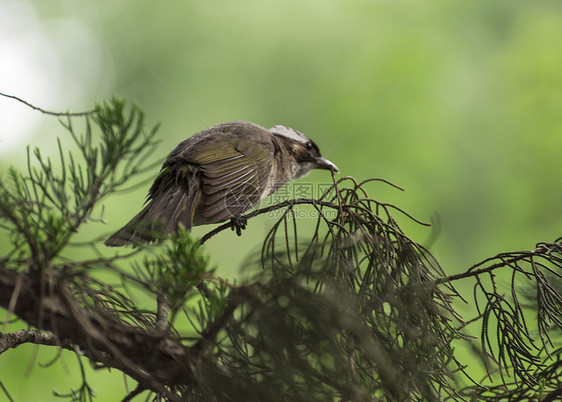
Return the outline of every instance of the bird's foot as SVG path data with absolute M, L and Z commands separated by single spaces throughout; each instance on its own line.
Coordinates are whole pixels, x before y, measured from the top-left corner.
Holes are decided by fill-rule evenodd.
M 231 218 L 231 230 L 236 230 L 236 235 L 241 236 L 243 230 L 246 228 L 247 224 L 247 218 L 243 216 L 238 216 Z

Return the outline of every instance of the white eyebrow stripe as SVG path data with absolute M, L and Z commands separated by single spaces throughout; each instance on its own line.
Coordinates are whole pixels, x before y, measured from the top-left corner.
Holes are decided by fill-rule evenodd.
M 307 143 L 309 140 L 305 135 L 291 128 L 284 126 L 280 125 L 276 125 L 269 129 L 274 135 L 278 135 L 286 137 L 302 143 Z

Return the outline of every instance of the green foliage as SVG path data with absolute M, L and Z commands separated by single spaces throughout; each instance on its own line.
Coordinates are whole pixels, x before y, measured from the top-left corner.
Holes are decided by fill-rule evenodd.
M 272 293 L 264 317 L 276 317 L 269 320 L 252 318 L 252 325 L 256 325 L 255 333 L 269 332 L 266 327 L 277 328 L 289 338 L 303 342 L 292 346 L 285 353 L 291 363 L 284 366 L 295 376 L 295 367 L 301 368 L 302 387 L 297 394 L 306 396 L 301 400 L 332 400 L 338 395 L 345 400 L 370 400 L 374 395 L 393 400 L 418 399 L 437 399 L 440 395 L 455 394 L 452 340 L 463 336 L 454 328 L 461 323 L 451 304 L 455 291 L 453 287 L 437 288 L 430 282 L 444 275 L 437 262 L 425 248 L 409 239 L 402 231 L 391 214 L 393 207 L 368 198 L 363 188 L 366 183 L 358 183 L 351 178 L 342 178 L 321 198 L 339 212 L 335 218 L 329 219 L 322 205 L 316 206 L 319 218 L 312 240 L 299 235 L 296 206 L 290 206 L 265 239 L 261 260 L 268 286 L 264 294 Z M 271 333 L 259 339 L 266 343 L 276 338 Z M 287 339 L 278 343 L 287 347 L 291 344 Z M 270 371 L 277 376 L 277 368 Z
M 70 117 L 61 122 L 74 141 L 77 149 L 66 152 L 58 139 L 59 159 L 55 162 L 49 157 L 44 157 L 38 147 L 31 152 L 28 146 L 27 173 L 22 173 L 9 169 L 8 180 L 0 181 L 0 218 L 4 228 L 11 237 L 12 252 L 22 259 L 30 258 L 38 263 L 34 266 L 38 268 L 58 255 L 81 224 L 90 219 L 96 219 L 91 215 L 95 205 L 108 194 L 113 192 L 126 181 L 147 169 L 146 158 L 153 150 L 156 143 L 154 139 L 157 127 L 147 131 L 143 112 L 135 106 L 126 111 L 124 101 L 115 99 L 99 105 L 86 117 L 84 131 L 77 132 Z M 97 128 L 95 133 L 92 127 L 92 123 Z
M 84 132 L 78 134 L 70 117 L 63 122 L 77 149 L 66 152 L 58 140 L 58 164 L 36 149 L 29 154 L 26 174 L 10 169 L 0 185 L 0 215 L 3 232 L 10 232 L 11 249 L 0 261 L 0 300 L 4 308 L 41 331 L 44 340 L 0 333 L 0 353 L 26 342 L 63 347 L 90 361 L 96 368 L 116 368 L 138 384 L 127 399 L 149 390 L 152 400 L 224 401 L 302 401 L 503 400 L 507 398 L 552 398 L 560 392 L 560 330 L 562 326 L 562 297 L 554 284 L 562 275 L 562 240 L 538 244 L 534 250 L 500 254 L 449 277 L 428 250 L 408 237 L 393 214 L 420 224 L 398 207 L 370 198 L 365 187 L 372 182 L 390 183 L 376 178 L 359 183 L 349 176 L 336 181 L 320 198 L 290 200 L 248 213 L 247 218 L 278 210 L 282 214 L 264 238 L 261 252 L 245 263 L 245 279 L 233 284 L 217 274 L 200 245 L 231 225 L 221 225 L 199 240 L 183 229 L 159 244 L 116 253 L 109 257 L 98 248 L 99 239 L 89 244 L 96 257 L 66 257 L 62 253 L 83 223 L 101 221 L 92 214 L 99 202 L 137 177 L 148 167 L 146 155 L 154 149 L 156 129 L 146 130 L 142 111 L 114 98 L 84 117 Z M 457 311 L 464 299 L 451 284 L 462 279 L 473 279 L 476 316 L 464 318 Z M 89 400 L 95 396 L 80 360 L 82 384 L 77 390 L 56 395 L 73 400 Z M 311 236 L 303 233 L 298 208 L 311 208 L 317 218 Z M 467 363 L 458 355 L 459 344 L 474 349 L 476 358 Z M 476 382 L 467 373 L 472 366 L 484 367 L 488 376 Z M 466 334 L 466 326 L 479 324 L 480 339 L 476 341 Z M 516 279 L 527 278 L 529 286 L 522 289 Z
M 82 384 L 80 386 L 77 390 L 71 388 L 70 392 L 63 394 L 53 390 L 53 395 L 58 398 L 63 398 L 72 402 L 93 402 L 96 396 L 96 392 L 88 383 L 85 379 L 85 373 L 83 364 L 81 358 L 77 355 L 78 363 L 83 380 Z
M 155 294 L 166 294 L 173 310 L 182 308 L 187 299 L 191 299 L 198 291 L 196 287 L 202 283 L 203 278 L 210 277 L 215 270 L 209 269 L 209 258 L 201 252 L 199 241 L 193 238 L 188 231 L 181 229 L 178 233 L 172 234 L 168 240 L 162 244 L 148 249 L 141 262 L 133 262 L 133 269 L 138 278 Z

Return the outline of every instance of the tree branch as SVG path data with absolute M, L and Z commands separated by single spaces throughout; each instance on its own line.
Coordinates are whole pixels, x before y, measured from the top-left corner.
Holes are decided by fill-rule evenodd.
M 507 266 L 511 266 L 516 263 L 531 257 L 551 254 L 553 251 L 562 252 L 562 244 L 555 242 L 543 242 L 538 244 L 534 250 L 522 251 L 510 253 L 502 253 L 484 260 L 474 265 L 464 272 L 437 279 L 433 283 L 438 284 L 447 283 L 458 280 L 473 277 L 478 277 L 483 274 L 491 272 L 499 268 Z M 500 258 L 502 261 L 483 268 L 475 269 L 487 263 Z M 508 259 L 504 260 L 505 257 L 509 257 Z
M 122 401 L 122 402 L 126 402 L 134 400 L 132 399 L 139 395 L 147 389 L 139 383 L 136 388 L 127 395 Z
M 68 116 L 72 116 L 77 117 L 91 115 L 97 111 L 93 110 L 82 112 L 73 112 L 75 113 L 67 112 L 54 112 L 45 110 L 30 103 L 16 96 L 0 93 L 0 96 L 15 100 L 29 107 L 34 110 L 38 111 L 44 114 L 59 117 Z
M 86 309 L 70 296 L 71 292 L 66 278 L 59 272 L 51 272 L 50 280 L 53 284 L 53 292 L 41 299 L 39 295 L 40 281 L 35 273 L 18 273 L 0 264 L 0 306 L 8 310 L 13 293 L 20 279 L 21 285 L 18 299 L 12 312 L 32 326 L 38 326 L 40 322 L 39 311 L 44 310 L 44 317 L 40 331 L 25 330 L 10 334 L 4 334 L 0 339 L 0 352 L 26 342 L 62 347 L 72 350 L 75 346 L 81 348 L 91 360 L 124 372 L 139 383 L 171 400 L 178 399 L 167 389 L 190 382 L 190 353 L 187 347 L 182 345 L 181 340 L 167 332 L 165 336 L 156 336 L 142 328 L 127 324 L 116 319 L 114 315 L 105 314 L 101 311 L 93 312 Z M 58 336 L 47 334 L 43 331 L 54 331 Z M 99 334 L 111 334 L 111 339 Z
M 22 330 L 10 333 L 0 333 L 0 354 L 11 348 L 15 348 L 21 344 L 28 343 L 50 346 L 60 346 L 71 351 L 73 349 L 71 343 L 66 342 L 62 345 L 54 334 L 45 333 L 37 330 L 30 330 L 22 329 Z
M 317 205 L 334 209 L 339 210 L 341 206 L 330 202 L 315 199 L 305 198 L 299 198 L 301 199 L 296 199 L 284 201 L 275 205 L 255 210 L 243 216 L 246 220 L 262 214 L 270 212 L 290 206 L 306 204 L 311 205 Z M 227 222 L 210 231 L 201 238 L 200 243 L 202 245 L 217 234 L 227 229 L 232 228 L 232 223 Z

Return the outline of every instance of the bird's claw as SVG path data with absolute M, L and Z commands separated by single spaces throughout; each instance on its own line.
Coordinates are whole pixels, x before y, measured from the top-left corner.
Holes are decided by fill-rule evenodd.
M 247 218 L 243 216 L 238 216 L 231 218 L 231 230 L 236 230 L 236 234 L 241 237 L 242 231 L 242 230 L 246 229 L 247 223 Z

